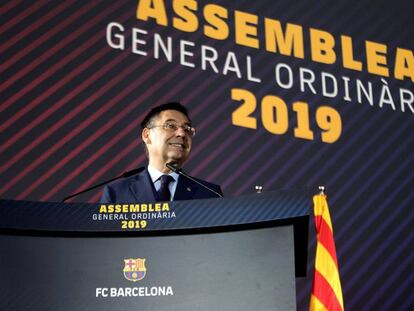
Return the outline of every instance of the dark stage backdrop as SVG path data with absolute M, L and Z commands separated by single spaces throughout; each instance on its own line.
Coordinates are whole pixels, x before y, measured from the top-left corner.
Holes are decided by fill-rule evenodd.
M 414 86 L 414 29 L 412 1 L 272 1 L 266 0 L 220 1 L 157 1 L 7 1 L 0 6 L 0 59 L 1 197 L 18 200 L 57 201 L 74 192 L 146 163 L 141 146 L 139 123 L 150 107 L 173 100 L 180 101 L 188 107 L 198 131 L 194 139 L 194 149 L 185 169 L 190 174 L 222 185 L 226 197 L 253 192 L 255 185 L 263 185 L 265 191 L 281 188 L 307 189 L 316 193 L 318 184 L 326 186 L 334 227 L 346 310 L 408 310 L 414 307 L 414 233 L 412 228 L 414 219 Z M 307 309 L 311 284 L 315 241 L 312 223 L 308 277 L 297 281 L 297 298 L 300 311 Z M 80 197 L 76 201 L 98 202 L 100 193 L 96 191 Z

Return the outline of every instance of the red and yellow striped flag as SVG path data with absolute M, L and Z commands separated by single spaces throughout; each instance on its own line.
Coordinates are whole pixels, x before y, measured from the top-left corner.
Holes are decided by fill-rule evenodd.
M 317 242 L 314 276 L 309 311 L 319 310 L 337 310 L 343 311 L 344 309 L 341 285 L 338 268 L 338 264 L 331 220 L 326 197 L 323 193 L 313 197 L 314 205 L 314 213 L 315 227 L 317 235 Z

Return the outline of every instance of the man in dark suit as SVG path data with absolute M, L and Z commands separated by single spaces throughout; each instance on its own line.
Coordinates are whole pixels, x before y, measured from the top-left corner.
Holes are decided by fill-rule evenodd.
M 190 154 L 192 144 L 192 139 L 195 134 L 195 130 L 192 125 L 186 108 L 178 103 L 173 102 L 152 108 L 141 123 L 142 131 L 142 139 L 149 162 L 147 167 L 141 169 L 140 173 L 105 186 L 101 199 L 101 203 L 135 203 L 161 201 L 213 198 L 219 197 L 214 192 L 223 194 L 219 186 L 197 179 L 196 180 L 207 187 L 206 188 L 189 179 L 174 172 L 165 165 L 169 163 L 180 169 Z

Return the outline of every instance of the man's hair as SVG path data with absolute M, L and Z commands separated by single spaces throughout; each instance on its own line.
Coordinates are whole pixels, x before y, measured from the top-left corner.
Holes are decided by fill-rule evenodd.
M 187 109 L 183 105 L 178 102 L 168 102 L 168 103 L 157 106 L 152 108 L 147 115 L 146 115 L 141 123 L 141 128 L 143 129 L 151 125 L 153 119 L 157 117 L 161 112 L 168 110 L 174 110 L 178 111 L 182 113 L 187 117 L 191 124 L 191 121 L 189 117 Z

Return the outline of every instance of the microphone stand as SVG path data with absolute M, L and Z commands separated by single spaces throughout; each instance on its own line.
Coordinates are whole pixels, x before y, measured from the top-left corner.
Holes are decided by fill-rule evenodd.
M 128 171 L 126 171 L 122 174 L 121 175 L 103 182 L 92 186 L 86 189 L 79 192 L 77 192 L 66 197 L 61 201 L 63 203 L 67 200 L 74 197 L 84 193 L 102 186 L 118 179 L 128 177 L 136 174 L 144 170 L 146 168 L 144 167 L 140 167 L 142 168 L 135 169 Z
M 221 198 L 224 196 L 219 193 L 205 185 L 195 179 L 182 171 L 182 170 L 172 163 L 166 163 L 166 167 L 173 171 L 174 172 L 187 178 L 201 186 L 213 193 L 219 197 Z

